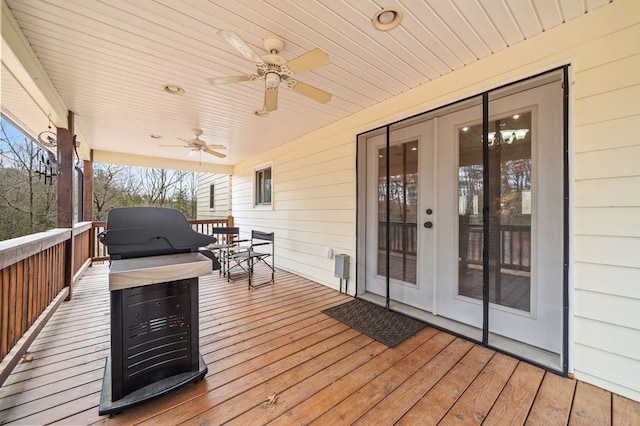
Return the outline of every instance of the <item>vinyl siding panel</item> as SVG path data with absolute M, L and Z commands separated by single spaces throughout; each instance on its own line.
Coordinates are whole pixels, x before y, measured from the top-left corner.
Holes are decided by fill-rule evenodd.
M 579 207 L 636 207 L 640 205 L 640 200 L 638 200 L 638 188 L 640 188 L 640 176 L 627 177 L 589 180 L 575 180 L 575 197 L 576 215 L 580 212 Z M 629 216 L 627 218 L 627 223 L 636 219 Z
M 582 153 L 576 155 L 576 176 L 582 179 L 597 179 L 615 177 L 640 177 L 640 144 L 633 146 L 621 147 Z
M 575 232 L 579 235 L 604 236 L 631 237 L 637 238 L 640 237 L 640 220 L 632 221 L 627 220 L 631 216 L 640 218 L 640 207 L 634 207 L 627 206 L 623 207 L 590 207 L 580 208 L 575 221 Z
M 606 324 L 640 332 L 640 310 L 633 309 L 637 307 L 637 301 L 631 298 L 612 295 L 606 293 L 606 287 L 603 286 L 598 292 L 580 290 L 576 290 L 575 295 L 575 314 L 576 318 L 584 318 L 592 321 Z M 583 343 L 595 346 L 595 342 L 599 340 L 597 333 L 588 333 L 583 340 Z M 636 351 L 634 358 L 640 360 L 640 352 Z M 579 329 L 584 325 L 578 324 L 575 329 Z
M 607 350 L 602 350 L 589 346 L 576 343 L 574 353 L 576 366 L 575 373 L 582 380 L 606 389 L 616 389 L 616 393 L 623 395 L 633 395 L 637 393 L 638 379 L 640 376 L 640 364 L 637 360 L 625 357 Z
M 589 236 L 577 235 L 575 239 L 576 248 L 575 251 L 575 258 L 577 262 L 581 262 L 624 267 L 638 267 L 638 253 L 640 253 L 640 238 L 628 237 L 598 236 Z
M 576 344 L 581 345 L 586 345 L 587 343 L 592 347 L 602 351 L 614 353 L 626 358 L 637 361 L 640 360 L 640 354 L 633 349 L 640 344 L 640 330 L 636 328 L 621 327 L 604 321 L 599 321 L 583 318 L 577 325 L 575 331 L 575 336 Z
M 240 228 L 272 230 L 276 233 L 276 262 L 278 266 L 335 288 L 339 282 L 333 275 L 333 261 L 325 256 L 327 247 L 351 255 L 351 277 L 355 272 L 356 222 L 356 179 L 355 142 L 358 133 L 477 94 L 488 89 L 565 64 L 571 64 L 570 131 L 570 236 L 570 329 L 573 333 L 570 342 L 569 364 L 576 377 L 640 401 L 640 369 L 638 329 L 640 322 L 640 232 L 639 223 L 640 191 L 640 143 L 636 136 L 640 114 L 640 2 L 633 0 L 617 0 L 605 8 L 594 11 L 428 83 L 295 140 L 287 141 L 274 150 L 236 166 L 233 177 L 233 213 Z M 252 168 L 267 161 L 273 161 L 274 202 L 272 210 L 254 209 L 252 205 Z
M 579 262 L 576 266 L 575 281 L 576 289 L 586 290 L 596 292 L 603 292 L 610 295 L 616 295 L 632 299 L 640 299 L 640 268 L 634 267 L 628 267 L 626 268 L 613 265 L 594 264 Z
M 218 174 L 200 173 L 198 176 L 198 192 L 197 219 L 222 219 L 232 215 L 230 200 L 230 175 Z M 210 209 L 210 185 L 214 185 L 214 208 Z
M 574 147 L 576 154 L 588 152 L 593 152 L 606 150 L 614 148 L 633 146 L 638 145 L 638 139 L 631 137 L 612 138 L 611 134 L 619 134 L 632 135 L 637 131 L 638 123 L 638 115 L 633 115 L 606 121 L 583 125 L 575 129 L 575 137 L 576 143 Z

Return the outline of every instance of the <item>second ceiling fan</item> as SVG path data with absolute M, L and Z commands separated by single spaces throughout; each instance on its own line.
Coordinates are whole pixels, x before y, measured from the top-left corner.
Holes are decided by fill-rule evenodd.
M 331 99 L 331 94 L 318 88 L 302 82 L 294 78 L 294 75 L 316 68 L 330 64 L 329 55 L 320 48 L 313 49 L 288 62 L 278 54 L 284 49 L 284 40 L 276 35 L 268 35 L 263 40 L 267 55 L 260 56 L 234 32 L 221 30 L 217 34 L 246 58 L 256 64 L 256 74 L 248 74 L 209 78 L 206 80 L 213 85 L 217 85 L 256 80 L 265 80 L 265 91 L 263 109 L 256 111 L 256 115 L 266 115 L 271 111 L 275 111 L 278 106 L 278 89 L 281 82 L 285 84 L 287 88 L 321 103 L 328 103 Z
M 158 145 L 164 147 L 181 147 L 190 148 L 189 155 L 194 155 L 198 153 L 204 152 L 215 156 L 219 158 L 225 158 L 226 155 L 215 150 L 224 150 L 227 148 L 222 145 L 218 145 L 208 144 L 198 137 L 204 132 L 199 128 L 193 128 L 192 131 L 195 137 L 189 140 L 181 138 L 177 138 L 177 139 L 186 143 L 186 145 Z

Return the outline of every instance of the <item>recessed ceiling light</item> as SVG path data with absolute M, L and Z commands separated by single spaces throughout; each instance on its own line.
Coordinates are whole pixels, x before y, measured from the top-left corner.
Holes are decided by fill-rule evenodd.
M 383 31 L 388 31 L 397 27 L 401 23 L 403 16 L 402 12 L 400 10 L 393 8 L 384 8 L 377 12 L 372 19 L 373 26 L 376 30 Z
M 181 87 L 176 85 L 170 84 L 164 84 L 163 87 L 164 91 L 170 94 L 177 95 L 181 95 L 185 93 L 185 90 Z
M 157 134 L 150 134 L 150 137 L 154 139 L 158 139 L 162 138 L 162 136 Z

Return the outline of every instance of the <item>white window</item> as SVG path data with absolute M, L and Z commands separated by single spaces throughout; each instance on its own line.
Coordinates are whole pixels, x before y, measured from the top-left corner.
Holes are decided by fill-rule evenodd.
M 254 202 L 255 206 L 272 206 L 272 168 L 270 164 L 269 166 L 259 168 L 254 171 L 254 179 L 255 197 Z

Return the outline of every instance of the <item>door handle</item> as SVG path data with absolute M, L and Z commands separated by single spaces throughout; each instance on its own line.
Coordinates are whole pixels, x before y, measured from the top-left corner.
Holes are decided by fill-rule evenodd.
M 429 229 L 433 227 L 433 223 L 430 221 L 428 221 L 424 223 L 424 227 Z

